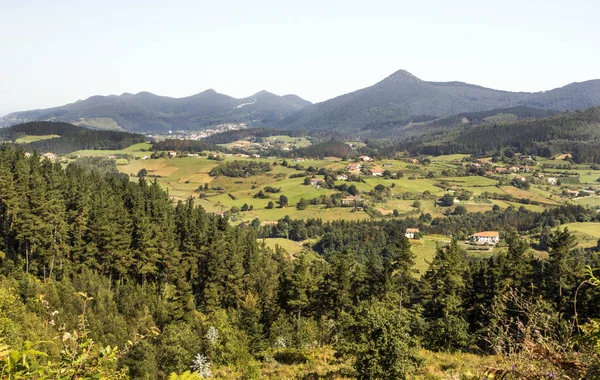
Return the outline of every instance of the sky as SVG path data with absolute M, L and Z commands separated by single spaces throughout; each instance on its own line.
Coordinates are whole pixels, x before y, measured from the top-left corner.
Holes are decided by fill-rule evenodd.
M 581 81 L 600 78 L 599 22 L 600 2 L 596 0 L 513 0 L 497 1 L 473 0 L 403 1 L 305 0 L 292 2 L 284 0 L 192 0 L 94 1 L 0 0 L 0 115 L 15 111 L 64 105 L 91 96 L 147 91 L 160 95 L 176 97 L 189 96 L 210 88 L 233 97 L 246 97 L 263 89 L 281 95 L 293 93 L 315 103 L 371 85 L 402 68 L 427 81 L 461 81 L 498 89 L 514 91 L 542 91 Z

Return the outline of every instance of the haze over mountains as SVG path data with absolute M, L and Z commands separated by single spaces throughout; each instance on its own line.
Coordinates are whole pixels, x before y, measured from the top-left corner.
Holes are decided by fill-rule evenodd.
M 35 120 L 50 120 L 65 121 L 98 128 L 113 128 L 139 132 L 164 132 L 168 130 L 197 130 L 225 123 L 246 123 L 252 126 L 264 126 L 295 130 L 311 130 L 359 133 L 392 129 L 414 122 L 430 121 L 438 118 L 464 113 L 515 107 L 526 107 L 544 110 L 559 111 L 584 109 L 600 105 L 600 80 L 573 83 L 553 90 L 533 93 L 500 91 L 460 82 L 426 82 L 403 70 L 400 70 L 372 86 L 316 104 L 312 104 L 295 95 L 279 96 L 263 91 L 245 99 L 236 99 L 210 90 L 188 97 L 179 99 L 159 96 L 146 92 L 116 96 L 94 96 L 85 100 L 55 108 L 12 113 L 0 119 L 0 127 Z

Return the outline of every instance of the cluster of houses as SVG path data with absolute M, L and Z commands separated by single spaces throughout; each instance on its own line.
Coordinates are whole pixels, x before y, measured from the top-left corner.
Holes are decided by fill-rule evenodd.
M 355 176 L 360 176 L 361 174 L 362 165 L 359 163 L 351 163 L 346 166 L 346 170 L 348 174 L 348 175 Z M 380 167 L 373 167 L 368 170 L 371 174 L 373 176 L 379 176 L 379 177 L 383 176 L 384 170 Z M 371 157 L 365 156 L 361 156 L 361 157 L 365 157 L 365 159 L 361 161 L 372 161 Z
M 52 159 L 55 159 L 59 157 L 55 154 L 51 152 L 47 152 L 42 155 L 41 156 L 42 160 L 44 158 Z M 24 154 L 25 157 L 30 157 L 32 153 L 26 152 Z
M 482 231 L 469 236 L 469 242 L 476 244 L 481 244 L 496 245 L 500 240 L 500 235 L 498 231 Z M 419 237 L 420 231 L 418 228 L 407 228 L 405 231 L 405 236 L 409 239 L 414 239 Z

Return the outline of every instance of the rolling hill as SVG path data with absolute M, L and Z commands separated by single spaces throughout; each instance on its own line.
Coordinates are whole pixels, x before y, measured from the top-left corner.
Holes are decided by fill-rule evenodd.
M 569 111 L 554 116 L 533 118 L 526 118 L 510 121 L 488 122 L 481 122 L 463 125 L 456 124 L 398 140 L 391 150 L 381 149 L 388 154 L 398 151 L 406 150 L 414 154 L 430 154 L 434 155 L 459 153 L 472 154 L 488 154 L 496 152 L 504 148 L 510 148 L 519 152 L 528 152 L 532 154 L 548 157 L 559 153 L 568 152 L 573 154 L 573 160 L 577 162 L 591 162 L 600 163 L 600 107 L 593 107 L 585 110 Z
M 446 116 L 520 106 L 548 110 L 561 111 L 583 109 L 600 105 L 600 79 L 579 83 L 575 83 L 549 91 L 533 93 L 500 91 L 460 82 L 426 82 L 403 70 L 400 70 L 372 86 L 316 104 L 309 106 L 286 118 L 279 124 L 280 128 L 299 130 L 334 130 L 340 132 L 376 131 L 389 128 L 390 125 L 401 126 L 416 122 L 422 122 Z
M 189 97 L 175 98 L 160 96 L 147 92 L 135 94 L 125 93 L 119 96 L 93 96 L 87 99 L 55 108 L 16 112 L 0 118 L 0 127 L 4 127 L 32 121 L 59 121 L 99 129 L 121 130 L 140 132 L 165 132 L 169 130 L 197 130 L 225 123 L 250 123 L 268 126 L 276 124 L 284 117 L 301 109 L 311 103 L 295 95 L 278 96 L 264 90 L 247 98 L 237 99 L 217 92 L 211 89 Z
M 27 151 L 51 152 L 60 154 L 64 154 L 84 149 L 109 149 L 116 150 L 123 149 L 134 144 L 147 141 L 143 135 L 118 131 L 94 130 L 61 122 L 52 122 L 41 121 L 21 124 L 6 128 L 0 130 L 0 140 L 8 142 L 14 142 L 22 146 Z

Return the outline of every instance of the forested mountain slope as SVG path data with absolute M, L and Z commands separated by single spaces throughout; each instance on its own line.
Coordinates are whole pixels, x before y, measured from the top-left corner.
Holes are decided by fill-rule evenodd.
M 70 153 L 74 151 L 86 149 L 106 149 L 117 150 L 125 148 L 133 144 L 147 141 L 143 135 L 125 132 L 93 130 L 73 125 L 68 123 L 54 122 L 31 122 L 13 126 L 8 128 L 0 129 L 0 139 L 7 141 L 14 141 L 26 136 L 39 136 L 54 135 L 59 137 L 30 142 L 25 145 L 27 150 L 32 151 L 37 150 L 43 152 L 51 152 L 61 154 Z
M 519 152 L 529 152 L 547 157 L 562 152 L 574 152 L 574 160 L 581 162 L 600 162 L 600 107 L 594 107 L 586 110 L 563 113 L 555 116 L 544 118 L 518 120 L 513 122 L 485 123 L 465 126 L 459 125 L 449 129 L 441 130 L 406 139 L 399 142 L 394 149 L 399 150 L 405 149 L 414 153 L 438 154 L 459 153 L 472 153 L 477 154 L 490 153 L 503 148 L 510 147 Z

